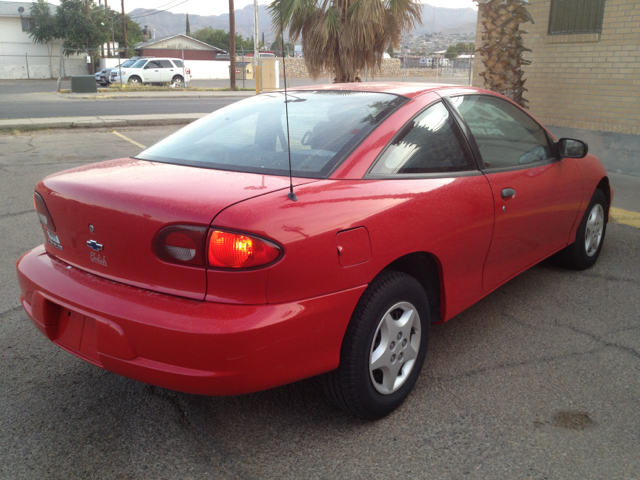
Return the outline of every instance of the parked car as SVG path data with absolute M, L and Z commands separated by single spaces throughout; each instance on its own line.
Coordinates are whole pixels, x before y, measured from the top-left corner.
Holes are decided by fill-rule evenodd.
M 46 243 L 25 254 L 17 263 L 22 305 L 35 326 L 60 348 L 111 372 L 169 389 L 205 395 L 235 395 L 262 390 L 319 375 L 330 400 L 356 417 L 379 418 L 396 409 L 414 388 L 427 353 L 430 324 L 446 322 L 518 274 L 550 256 L 569 268 L 586 269 L 595 263 L 602 249 L 613 192 L 602 164 L 580 140 L 554 138 L 531 114 L 500 95 L 472 87 L 421 84 L 353 83 L 299 88 L 294 91 L 265 93 L 227 106 L 188 126 L 134 156 L 75 168 L 46 177 L 36 186 L 34 201 Z
M 105 87 L 109 85 L 110 81 L 110 77 L 111 71 L 129 67 L 133 65 L 136 61 L 142 58 L 156 58 L 146 56 L 142 57 L 136 56 L 129 59 L 115 67 L 106 68 L 100 71 L 95 74 L 96 80 L 97 83 Z
M 178 85 L 183 85 L 190 81 L 190 68 L 185 68 L 182 60 L 171 58 L 153 58 L 151 59 L 141 59 L 125 69 L 115 69 L 111 71 L 110 76 L 111 83 L 120 82 L 120 71 L 122 75 L 122 82 L 133 85 L 157 83 L 168 83 Z

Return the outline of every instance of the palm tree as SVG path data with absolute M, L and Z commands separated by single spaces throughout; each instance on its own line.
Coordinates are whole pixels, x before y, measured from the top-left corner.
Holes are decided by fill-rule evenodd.
M 531 50 L 523 46 L 522 34 L 528 33 L 520 29 L 520 23 L 534 22 L 530 14 L 525 7 L 529 0 L 476 0 L 479 5 L 479 11 L 484 29 L 482 37 L 482 45 L 477 51 L 481 54 L 483 63 L 487 69 L 479 74 L 484 77 L 484 86 L 488 89 L 504 95 L 525 108 L 528 101 L 523 98 L 523 93 L 528 90 L 524 87 L 525 80 L 522 67 L 532 63 L 522 58 L 522 53 Z
M 274 0 L 268 7 L 275 32 L 281 32 L 288 26 L 290 39 L 295 42 L 301 37 L 305 62 L 309 74 L 314 78 L 320 77 L 325 69 L 332 71 L 338 82 L 356 82 L 356 76 L 367 68 L 373 72 L 380 69 L 384 51 L 391 45 L 398 46 L 403 32 L 411 30 L 416 24 L 421 24 L 421 4 L 416 0 Z

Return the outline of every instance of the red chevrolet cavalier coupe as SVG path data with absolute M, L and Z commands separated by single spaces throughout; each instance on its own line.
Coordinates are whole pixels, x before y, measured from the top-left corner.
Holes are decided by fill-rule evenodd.
M 501 96 L 477 88 L 439 85 L 361 83 L 302 88 L 294 91 L 266 93 L 223 108 L 181 130 L 135 156 L 84 166 L 49 176 L 38 184 L 33 199 L 47 242 L 24 255 L 17 263 L 22 305 L 37 328 L 59 347 L 105 370 L 165 388 L 206 395 L 234 395 L 266 389 L 321 374 L 328 398 L 353 415 L 376 419 L 396 409 L 412 391 L 425 359 L 431 323 L 445 322 L 526 269 L 552 255 L 571 268 L 586 269 L 595 263 L 602 247 L 612 193 L 604 167 L 582 141 L 555 138 L 523 109 Z

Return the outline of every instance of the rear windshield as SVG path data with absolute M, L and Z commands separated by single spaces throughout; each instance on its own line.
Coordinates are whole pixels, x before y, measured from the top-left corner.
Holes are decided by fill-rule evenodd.
M 142 60 L 138 60 L 135 64 L 133 64 L 131 68 L 141 68 L 146 64 L 148 60 L 144 59 L 140 59 Z
M 136 158 L 148 160 L 218 169 L 277 175 L 289 175 L 289 164 L 284 94 L 280 92 L 272 92 L 247 99 L 216 111 L 179 131 L 140 153 Z M 382 93 L 335 91 L 288 92 L 288 106 L 292 172 L 296 177 L 323 178 L 388 115 L 409 100 L 404 97 Z

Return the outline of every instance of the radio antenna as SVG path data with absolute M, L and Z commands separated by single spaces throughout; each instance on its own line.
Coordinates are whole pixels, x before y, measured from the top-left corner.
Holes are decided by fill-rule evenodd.
M 286 73 L 285 52 L 284 33 L 283 35 L 284 23 L 284 19 L 282 13 L 282 0 L 280 0 L 279 5 L 280 13 L 281 41 L 283 68 L 284 91 L 285 99 L 285 111 L 286 115 L 287 137 L 288 156 L 289 166 L 290 190 L 288 194 L 288 198 L 295 202 L 298 201 L 297 196 L 293 190 L 292 175 L 292 163 L 291 159 L 290 136 L 289 126 L 288 109 L 287 84 Z

